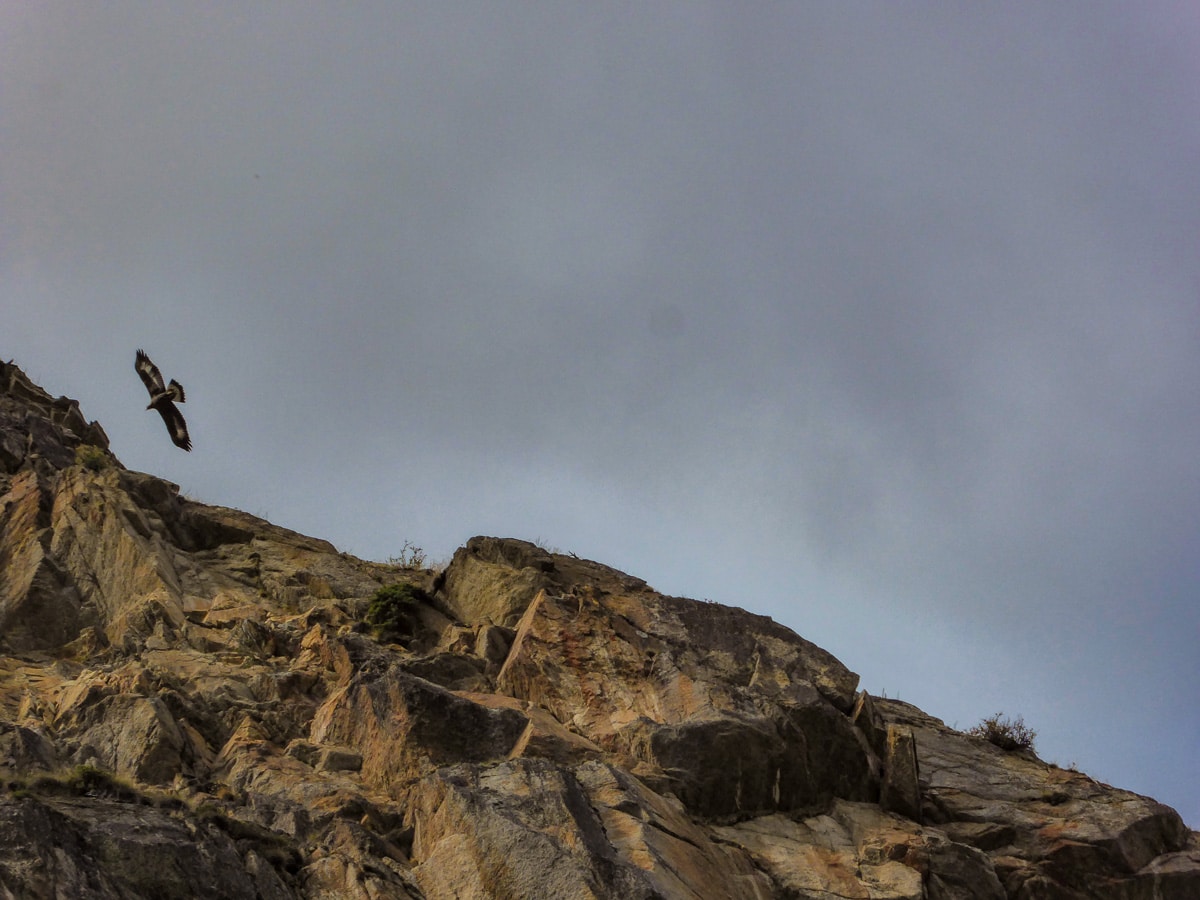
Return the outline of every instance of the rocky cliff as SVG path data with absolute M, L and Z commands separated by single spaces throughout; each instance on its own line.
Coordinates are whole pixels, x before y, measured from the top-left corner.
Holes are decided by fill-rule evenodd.
M 857 693 L 857 676 L 833 656 L 769 619 L 738 609 L 660 595 L 636 577 L 516 540 L 475 537 L 438 573 L 368 562 L 245 513 L 188 500 L 169 482 L 124 468 L 72 400 L 52 398 L 9 363 L 0 367 L 0 892 L 6 898 L 589 898 L 1194 898 L 1200 896 L 1200 841 L 1167 806 L 960 733 L 908 704 Z

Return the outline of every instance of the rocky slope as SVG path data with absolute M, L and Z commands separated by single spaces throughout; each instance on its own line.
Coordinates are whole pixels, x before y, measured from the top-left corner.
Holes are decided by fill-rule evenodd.
M 442 573 L 370 563 L 245 513 L 190 501 L 167 481 L 125 469 L 108 450 L 105 433 L 66 398 L 53 399 L 10 364 L 0 366 L 0 897 L 13 898 L 613 898 L 1192 898 L 1200 896 L 1200 841 L 1167 806 L 954 731 L 913 706 L 856 692 L 857 676 L 826 652 L 769 619 L 738 609 L 659 595 L 636 577 L 513 539 L 472 538 Z

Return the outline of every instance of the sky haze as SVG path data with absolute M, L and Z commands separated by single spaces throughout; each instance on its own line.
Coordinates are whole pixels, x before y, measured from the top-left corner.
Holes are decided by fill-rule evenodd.
M 0 351 L 51 393 L 76 397 L 127 466 L 168 478 L 198 500 L 243 508 L 367 558 L 384 559 L 411 541 L 441 560 L 475 533 L 526 538 L 623 569 L 666 593 L 719 601 L 769 615 L 840 657 L 872 692 L 905 699 L 963 729 L 998 711 L 1025 717 L 1043 757 L 1170 804 L 1200 828 L 1200 650 L 1200 16 L 1192 3 L 921 4 L 21 3 L 0 0 Z M 132 367 L 137 347 L 186 387 L 191 454 L 172 446 Z

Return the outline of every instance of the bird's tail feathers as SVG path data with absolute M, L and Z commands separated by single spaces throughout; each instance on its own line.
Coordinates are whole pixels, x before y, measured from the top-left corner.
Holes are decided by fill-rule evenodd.
M 172 379 L 169 383 L 167 391 L 172 400 L 176 402 L 185 402 L 185 395 L 183 387 L 176 380 Z

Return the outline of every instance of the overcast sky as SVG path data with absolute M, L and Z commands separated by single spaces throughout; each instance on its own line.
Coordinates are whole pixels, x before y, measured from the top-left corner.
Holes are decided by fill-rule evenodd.
M 715 600 L 770 615 L 839 656 L 872 692 L 908 700 L 963 729 L 998 711 L 1025 716 L 1044 758 L 1167 802 L 1200 828 L 1200 551 L 1200 16 L 1194 3 L 863 4 L 849 3 L 30 3 L 0 0 L 0 354 L 101 422 L 125 465 L 169 478 L 195 499 L 243 508 L 367 558 L 395 556 L 407 540 L 442 560 L 474 533 L 520 537 L 616 566 L 668 593 Z M 187 388 L 192 454 L 173 448 L 132 367 L 138 346 Z

